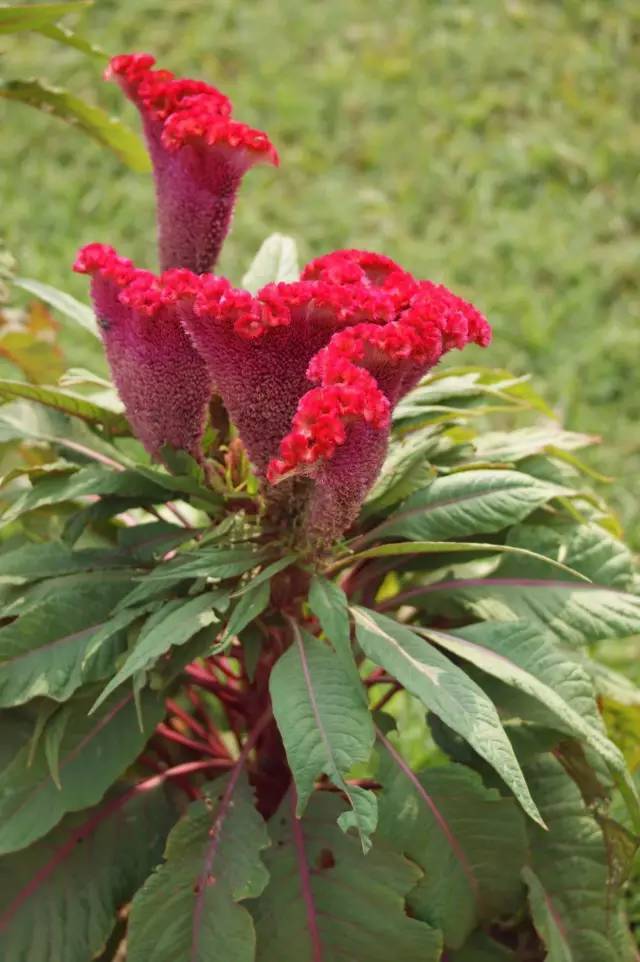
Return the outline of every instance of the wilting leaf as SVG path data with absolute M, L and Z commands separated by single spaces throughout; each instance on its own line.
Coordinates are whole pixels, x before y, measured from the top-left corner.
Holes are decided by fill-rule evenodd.
M 35 384 L 49 382 L 62 374 L 64 367 L 64 358 L 58 343 L 60 325 L 52 316 L 47 307 L 38 301 L 34 301 L 9 322 L 4 323 L 5 318 L 0 314 L 0 357 L 3 357 L 19 370 L 26 380 Z

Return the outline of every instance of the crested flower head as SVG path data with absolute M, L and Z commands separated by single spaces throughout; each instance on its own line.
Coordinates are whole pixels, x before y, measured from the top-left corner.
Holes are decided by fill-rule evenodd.
M 231 103 L 227 97 L 203 81 L 176 78 L 170 71 L 154 69 L 155 58 L 147 54 L 130 54 L 113 57 L 106 72 L 107 79 L 115 79 L 139 109 L 154 170 L 158 211 L 160 260 L 162 269 L 185 267 L 199 273 L 209 270 L 215 262 L 229 227 L 237 191 L 244 173 L 257 163 L 278 164 L 278 155 L 266 134 L 233 119 Z
M 298 282 L 268 284 L 255 295 L 233 287 L 226 279 L 173 267 L 158 277 L 138 269 L 110 248 L 91 244 L 79 253 L 75 270 L 93 275 L 92 293 L 113 375 L 135 430 L 150 452 L 158 457 L 164 443 L 185 449 L 199 460 L 207 406 L 213 391 L 220 395 L 269 494 L 278 484 L 302 479 L 304 525 L 310 541 L 331 541 L 351 524 L 382 465 L 387 448 L 392 408 L 449 349 L 490 342 L 490 328 L 478 310 L 440 285 L 416 279 L 385 256 L 359 251 L 339 251 L 310 263 Z
M 239 181 L 250 165 L 262 161 L 277 163 L 277 154 L 265 134 L 233 120 L 231 104 L 223 94 L 201 81 L 178 79 L 168 71 L 154 69 L 154 58 L 142 54 L 114 57 L 107 71 L 140 109 L 154 167 L 158 201 L 162 274 L 139 270 L 109 247 L 93 244 L 80 250 L 74 269 L 92 276 L 92 295 L 112 372 L 133 428 L 153 457 L 161 457 L 165 444 L 182 449 L 203 463 L 202 440 L 212 393 L 218 395 L 236 427 L 263 486 L 268 503 L 288 507 L 308 544 L 327 543 L 349 528 L 384 461 L 393 407 L 446 352 L 473 342 L 484 347 L 492 336 L 486 320 L 474 307 L 439 284 L 417 279 L 384 254 L 351 249 L 333 252 L 309 262 L 298 281 L 266 284 L 257 294 L 233 287 L 227 279 L 207 273 L 226 234 Z
M 180 320 L 202 358 L 259 474 L 266 480 L 267 490 L 297 477 L 304 481 L 306 530 L 314 540 L 332 540 L 350 525 L 381 467 L 387 448 L 392 408 L 448 350 L 473 342 L 484 346 L 490 340 L 490 329 L 484 317 L 471 305 L 438 284 L 417 280 L 388 258 L 368 252 L 342 250 L 310 263 L 298 282 L 269 284 L 253 296 L 217 277 L 190 277 L 183 272 L 168 271 L 158 281 L 167 301 L 178 306 Z
M 186 451 L 197 460 L 202 460 L 201 443 L 211 391 L 210 377 L 203 362 L 177 319 L 176 311 L 166 306 L 155 276 L 149 272 L 136 269 L 130 261 L 117 255 L 113 248 L 99 244 L 91 244 L 80 250 L 74 265 L 75 272 L 91 275 L 92 297 L 102 338 L 114 380 L 134 431 L 152 456 L 159 458 L 165 445 Z

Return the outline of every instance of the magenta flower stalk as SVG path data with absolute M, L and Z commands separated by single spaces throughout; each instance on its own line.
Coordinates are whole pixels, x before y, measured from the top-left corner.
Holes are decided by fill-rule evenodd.
M 152 69 L 156 59 L 146 53 L 113 57 L 106 73 L 107 79 L 115 79 L 140 111 L 155 178 L 159 235 L 159 257 L 162 270 L 174 267 L 186 267 L 197 273 L 208 271 L 214 265 L 229 227 L 240 182 L 248 169 L 259 163 L 278 164 L 278 154 L 265 133 L 233 120 L 231 102 L 215 88 L 201 81 L 177 78 L 169 71 Z

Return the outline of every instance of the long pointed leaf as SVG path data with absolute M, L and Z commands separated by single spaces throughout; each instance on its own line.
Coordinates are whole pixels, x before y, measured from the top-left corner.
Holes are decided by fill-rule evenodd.
M 367 656 L 395 677 L 411 693 L 421 700 L 423 704 L 463 738 L 494 768 L 513 792 L 532 819 L 542 824 L 541 818 L 494 705 L 485 694 L 466 674 L 428 643 L 406 627 L 391 619 L 363 608 L 352 608 L 356 624 L 356 638 Z

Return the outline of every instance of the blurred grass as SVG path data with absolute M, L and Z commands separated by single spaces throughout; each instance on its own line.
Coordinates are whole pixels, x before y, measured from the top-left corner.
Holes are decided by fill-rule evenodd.
M 482 361 L 532 374 L 570 426 L 603 434 L 604 444 L 591 460 L 602 470 L 619 478 L 614 491 L 632 541 L 640 545 L 638 501 L 640 390 L 640 184 L 640 6 L 631 0 L 488 0 L 477 2 L 358 0 L 170 0 L 99 0 L 83 21 L 84 32 L 109 52 L 153 50 L 162 65 L 210 80 L 232 96 L 239 118 L 267 129 L 281 151 L 281 170 L 258 169 L 247 176 L 220 268 L 236 279 L 265 235 L 277 229 L 296 236 L 304 258 L 334 247 L 363 246 L 384 251 L 421 275 L 441 280 L 482 306 L 495 327 L 495 342 Z M 108 241 L 147 266 L 154 264 L 153 204 L 150 180 L 132 173 L 82 135 L 17 104 L 1 104 L 2 228 L 22 272 L 86 296 L 84 282 L 68 272 L 77 245 L 96 239 Z M 1 71 L 6 78 L 40 75 L 135 121 L 135 111 L 112 86 L 99 83 L 100 65 L 37 36 L 0 37 Z

